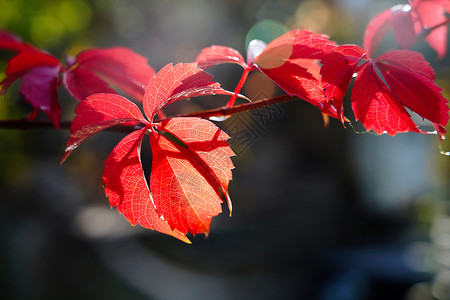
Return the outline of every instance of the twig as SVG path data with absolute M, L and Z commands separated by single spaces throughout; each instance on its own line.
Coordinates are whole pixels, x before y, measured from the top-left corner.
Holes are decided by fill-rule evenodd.
M 232 107 L 222 107 L 214 109 L 198 112 L 177 115 L 169 117 L 166 119 L 173 117 L 197 117 L 201 118 L 208 119 L 212 117 L 226 116 L 231 115 L 242 112 L 258 109 L 264 107 L 270 106 L 276 104 L 290 101 L 296 99 L 287 94 L 280 96 L 276 97 L 267 99 L 256 100 L 256 101 L 239 105 Z
M 159 121 L 165 120 L 174 117 L 195 117 L 207 119 L 213 117 L 226 116 L 238 113 L 257 109 L 297 99 L 287 95 L 284 95 L 272 98 L 258 100 L 253 102 L 243 104 L 232 107 L 225 107 L 198 112 L 170 116 L 160 120 Z M 32 121 L 28 119 L 22 119 L 18 120 L 0 120 L 0 129 L 15 129 L 19 130 L 42 129 L 55 129 L 54 125 L 48 120 L 44 120 Z M 129 126 L 116 126 L 109 129 L 113 131 L 128 132 L 132 131 Z M 60 124 L 60 129 L 70 129 L 71 121 L 62 121 Z

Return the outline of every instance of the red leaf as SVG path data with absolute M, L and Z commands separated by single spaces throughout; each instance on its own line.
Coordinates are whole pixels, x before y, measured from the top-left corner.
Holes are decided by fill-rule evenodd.
M 54 57 L 48 54 L 36 51 L 22 51 L 10 59 L 8 63 L 7 67 L 5 71 L 6 77 L 0 84 L 2 85 L 2 89 L 0 93 L 4 93 L 10 84 L 24 75 L 28 72 L 35 68 L 45 66 L 55 67 L 60 65 L 59 61 Z
M 262 53 L 253 62 L 258 65 L 259 68 L 267 69 L 282 64 L 284 59 L 296 59 L 301 58 L 316 59 L 320 59 L 337 45 L 332 41 L 330 41 L 326 35 L 316 34 L 306 30 L 294 30 L 286 33 L 269 43 Z
M 411 0 L 409 5 L 398 5 L 386 10 L 379 14 L 370 21 L 366 29 L 364 37 L 364 49 L 366 49 L 368 56 L 373 56 L 378 46 L 389 29 L 393 29 L 397 42 L 401 48 L 406 49 L 410 48 L 416 41 L 417 37 L 423 34 L 427 35 L 425 39 L 437 53 L 439 60 L 445 56 L 447 49 L 447 28 L 445 24 L 447 19 L 445 12 L 450 13 L 450 2 L 447 0 Z
M 353 45 L 343 45 L 335 48 L 321 60 L 322 66 L 321 71 L 323 88 L 325 88 L 327 101 L 330 101 L 337 110 L 337 114 L 342 123 L 344 122 L 343 100 L 358 65 L 363 58 L 367 59 L 363 50 L 359 46 Z
M 406 108 L 431 121 L 441 135 L 444 132 L 440 129 L 447 124 L 449 119 L 447 101 L 441 94 L 441 89 L 433 83 L 435 77 L 433 70 L 420 53 L 407 50 L 396 50 L 388 52 L 375 59 L 368 59 L 363 50 L 357 46 L 348 45 L 335 48 L 321 61 L 323 65 L 321 70 L 323 86 L 326 90 L 327 98 L 334 103 L 340 116 L 342 116 L 342 102 L 354 73 L 357 73 L 351 97 L 352 106 L 356 119 L 361 121 L 367 130 L 373 129 L 377 134 L 387 133 L 393 135 L 399 132 L 413 131 L 423 133 L 412 120 Z
M 0 30 L 0 49 L 20 52 L 10 59 L 5 72 L 6 76 L 0 83 L 1 87 L 0 94 L 4 94 L 13 82 L 21 78 L 23 79 L 19 92 L 24 95 L 25 100 L 31 104 L 35 111 L 41 110 L 46 113 L 56 128 L 59 128 L 59 122 L 61 114 L 61 110 L 58 102 L 57 91 L 59 84 L 58 77 L 62 67 L 57 59 L 35 47 L 24 42 L 18 37 L 7 32 Z
M 408 113 L 377 75 L 372 64 L 366 64 L 358 74 L 354 84 L 351 98 L 352 102 L 352 106 L 356 119 L 361 121 L 364 126 L 367 130 L 373 129 L 377 134 L 387 133 L 394 136 L 397 132 L 415 131 L 418 132 L 417 126 L 412 121 Z
M 116 91 L 110 87 L 107 83 L 100 78 L 93 72 L 89 70 L 82 67 L 77 67 L 68 72 L 65 72 L 63 76 L 63 82 L 67 89 L 74 98 L 80 101 L 84 100 L 90 95 L 98 93 L 116 93 Z
M 320 82 L 321 79 L 319 61 L 330 51 L 337 46 L 324 35 L 313 34 L 312 32 L 296 30 L 287 33 L 269 43 L 263 52 L 252 61 L 257 67 L 260 70 L 290 95 L 299 97 L 317 106 L 324 112 L 336 117 L 336 112 L 332 110 L 327 102 L 322 88 Z
M 20 52 L 9 60 L 5 73 L 7 77 L 0 83 L 1 87 L 0 94 L 5 93 L 6 91 L 13 82 L 21 78 L 23 79 L 20 89 L 20 93 L 24 95 L 25 99 L 30 103 L 35 110 L 42 110 L 47 114 L 56 128 L 59 128 L 59 122 L 61 114 L 61 110 L 58 102 L 57 91 L 59 85 L 58 76 L 62 67 L 56 58 L 48 54 L 25 47 L 23 51 Z
M 31 45 L 22 41 L 20 38 L 8 32 L 0 30 L 0 49 L 3 49 L 13 51 L 34 50 L 38 50 L 38 49 Z
M 398 132 L 414 131 L 419 132 L 405 107 L 413 111 L 422 117 L 432 122 L 436 128 L 445 127 L 449 120 L 447 101 L 441 94 L 441 89 L 433 83 L 434 74 L 429 65 L 420 54 L 405 50 L 398 50 L 385 53 L 377 59 L 368 61 L 358 73 L 356 78 L 352 95 L 353 108 L 356 118 L 360 120 L 368 131 L 372 129 L 379 134 L 385 132 L 392 135 Z
M 109 199 L 111 207 L 117 206 L 118 211 L 123 214 L 130 223 L 134 225 L 139 224 L 144 227 L 149 229 L 153 229 L 165 234 L 171 235 L 185 242 L 190 243 L 186 236 L 177 230 L 172 231 L 167 222 L 158 216 L 157 212 L 144 175 L 140 158 L 141 154 L 141 142 L 146 130 L 146 128 L 133 132 L 125 137 L 113 150 L 106 160 L 103 176 L 103 181 L 106 195 Z
M 366 51 L 366 52 L 369 57 L 373 57 L 379 45 L 390 28 L 390 21 L 391 9 L 388 9 L 373 17 L 367 26 L 365 30 L 363 41 L 363 47 Z
M 327 53 L 337 45 L 333 42 L 328 40 L 327 36 L 314 34 L 312 32 L 303 30 L 293 30 L 275 39 L 264 48 L 265 44 L 261 41 L 256 40 L 252 41 L 249 45 L 247 62 L 248 66 L 239 52 L 231 48 L 220 46 L 214 46 L 203 49 L 196 61 L 204 68 L 223 63 L 236 63 L 249 70 L 258 69 L 271 79 L 291 96 L 295 95 L 305 100 L 318 107 L 322 112 L 337 118 L 337 113 L 335 108 L 326 99 L 320 83 L 320 66 L 318 62 Z
M 46 113 L 56 128 L 59 128 L 59 123 L 61 115 L 61 109 L 58 102 L 57 92 L 58 84 L 58 76 L 60 68 L 59 66 L 43 66 L 34 68 L 23 76 L 23 80 L 20 87 L 20 93 L 24 95 L 25 99 L 31 104 L 33 108 L 40 110 Z
M 400 67 L 409 69 L 413 72 L 430 80 L 434 80 L 435 78 L 433 68 L 431 68 L 428 62 L 424 59 L 423 55 L 419 53 L 414 51 L 402 50 L 395 50 L 384 53 L 376 59 L 382 61 L 391 65 L 395 65 Z
M 115 47 L 106 49 L 92 49 L 84 51 L 78 54 L 69 73 L 81 67 L 91 71 L 104 78 L 120 88 L 129 96 L 135 100 L 142 101 L 145 90 L 149 82 L 155 73 L 152 67 L 148 65 L 146 58 L 126 48 L 120 47 Z M 106 83 L 100 84 L 97 78 L 95 83 L 91 83 L 91 89 L 103 92 L 109 92 L 109 90 L 100 90 L 107 86 Z M 79 88 L 81 84 L 71 86 L 72 93 L 77 94 L 73 92 L 74 88 Z
M 415 43 L 416 39 L 416 35 L 413 18 L 411 12 L 411 7 L 408 5 L 398 5 L 391 8 L 390 21 L 396 40 L 401 49 L 408 49 Z
M 154 76 L 147 89 L 144 96 L 144 111 L 149 120 L 153 120 L 155 113 L 164 106 L 182 99 L 193 97 L 218 94 L 229 95 L 233 95 L 233 93 L 226 91 L 220 87 L 219 83 L 211 81 L 212 75 L 208 74 L 198 67 L 196 63 L 189 64 L 178 64 L 174 66 L 170 63 L 163 68 Z
M 247 66 L 241 54 L 236 50 L 232 48 L 223 46 L 213 45 L 213 46 L 205 48 L 200 53 L 195 60 L 200 68 L 205 69 L 211 67 L 215 65 L 227 63 L 233 63 L 237 64 L 241 66 L 245 69 Z
M 136 105 L 119 95 L 113 94 L 95 94 L 88 97 L 87 100 L 80 102 L 75 111 L 77 115 L 72 122 L 71 127 L 71 134 L 66 146 L 65 152 L 61 160 L 60 164 L 64 162 L 71 153 L 74 150 L 85 140 L 89 137 L 98 132 L 113 126 L 124 124 L 130 125 L 133 124 L 146 124 L 147 122 Z
M 168 222 L 171 227 L 183 233 L 189 232 L 193 234 L 204 233 L 208 235 L 211 218 L 221 212 L 221 192 L 228 198 L 228 183 L 231 178 L 231 170 L 233 166 L 229 156 L 234 155 L 226 140 L 230 137 L 209 121 L 197 118 L 173 118 L 160 124 L 160 129 L 169 133 L 182 143 L 171 141 L 163 135 L 152 132 L 151 137 L 151 145 L 153 158 L 150 185 L 156 207 L 161 216 Z
M 444 126 L 447 124 L 449 118 L 448 113 L 447 101 L 440 93 L 442 89 L 438 87 L 430 80 L 415 73 L 411 70 L 396 66 L 384 63 L 382 60 L 377 60 L 376 64 L 391 91 L 392 91 L 403 105 L 425 118 L 434 123 Z
M 417 21 L 418 35 L 422 29 L 431 28 L 435 26 L 445 22 L 447 18 L 445 14 L 445 5 L 447 5 L 447 11 L 450 2 L 444 3 L 444 1 L 441 2 L 437 1 L 436 2 L 430 1 L 416 1 L 412 6 L 417 17 Z M 432 31 L 428 35 L 425 39 L 429 44 L 438 54 L 438 59 L 442 59 L 445 55 L 447 50 L 447 26 L 445 25 L 437 28 Z
M 76 110 L 77 115 L 72 124 L 72 133 L 68 142 L 62 161 L 83 141 L 97 132 L 118 124 L 143 126 L 120 142 L 106 160 L 104 175 L 105 190 L 112 206 L 116 206 L 133 225 L 139 223 L 145 227 L 154 229 L 188 242 L 184 235 L 188 232 L 194 233 L 208 233 L 211 219 L 221 211 L 222 194 L 232 209 L 228 194 L 228 186 L 233 166 L 230 156 L 234 155 L 226 140 L 228 136 L 209 121 L 195 118 L 176 118 L 158 123 L 149 123 L 143 116 L 135 104 L 117 94 L 93 94 L 79 104 Z M 218 93 L 230 93 L 221 89 L 217 83 L 211 81 L 211 76 L 198 68 L 196 64 L 176 65 L 168 65 L 156 75 L 147 89 L 144 104 L 147 114 L 153 118 L 155 111 L 168 103 L 187 97 Z M 151 194 L 146 183 L 140 159 L 140 147 L 144 134 L 150 130 L 153 159 L 151 177 Z M 198 190 L 194 189 L 193 181 L 199 183 Z M 172 186 L 171 180 L 175 180 Z
M 75 111 L 78 115 L 74 119 L 71 126 L 71 131 L 74 132 L 85 126 L 113 119 L 134 119 L 138 122 L 143 123 L 148 123 L 145 119 L 137 106 L 127 99 L 119 95 L 113 94 L 95 94 L 88 97 L 86 101 L 81 102 L 77 107 Z

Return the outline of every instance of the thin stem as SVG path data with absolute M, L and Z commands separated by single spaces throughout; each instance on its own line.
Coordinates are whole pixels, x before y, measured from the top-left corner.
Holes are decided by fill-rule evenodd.
M 242 75 L 241 76 L 240 80 L 237 85 L 234 91 L 234 95 L 232 96 L 231 97 L 225 107 L 229 108 L 234 106 L 235 101 L 245 82 L 251 69 L 251 66 L 247 66 L 244 70 Z

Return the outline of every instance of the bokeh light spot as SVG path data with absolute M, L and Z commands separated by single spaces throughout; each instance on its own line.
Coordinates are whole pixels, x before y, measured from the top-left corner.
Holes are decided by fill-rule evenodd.
M 248 32 L 246 38 L 246 51 L 251 40 L 261 40 L 267 44 L 276 38 L 282 35 L 288 31 L 286 26 L 276 21 L 272 20 L 262 20 L 257 23 L 253 26 L 251 28 Z
M 327 31 L 327 28 L 331 18 L 332 12 L 330 7 L 325 3 L 321 1 L 308 1 L 300 4 L 296 12 L 295 17 L 295 23 L 293 27 L 301 29 L 305 29 L 310 30 L 316 33 L 325 32 Z

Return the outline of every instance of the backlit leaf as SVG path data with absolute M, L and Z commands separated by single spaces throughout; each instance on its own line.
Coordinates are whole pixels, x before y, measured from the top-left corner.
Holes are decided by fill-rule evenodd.
M 147 59 L 127 48 L 119 47 L 114 47 L 103 49 L 91 49 L 80 52 L 74 59 L 69 59 L 69 74 L 81 68 L 92 72 L 99 77 L 92 82 L 85 78 L 85 80 L 79 84 L 73 83 L 74 78 L 83 79 L 79 76 L 72 76 L 72 85 L 66 85 L 74 96 L 84 95 L 83 91 L 76 91 L 87 83 L 89 86 L 88 90 L 105 93 L 110 92 L 110 88 L 107 83 L 103 81 L 104 79 L 108 81 L 124 91 L 126 95 L 137 101 L 142 101 L 145 90 L 151 78 L 154 76 L 155 72 L 152 67 L 148 65 Z M 80 98 L 76 97 L 80 101 L 85 99 L 86 95 Z M 83 74 L 87 73 L 84 70 Z M 93 78 L 93 75 L 88 76 Z
M 397 50 L 388 52 L 375 59 L 370 59 L 365 55 L 363 50 L 357 46 L 342 46 L 335 49 L 322 60 L 323 66 L 321 71 L 323 76 L 323 82 L 328 98 L 336 104 L 340 113 L 343 98 L 353 76 L 356 75 L 351 97 L 352 106 L 356 119 L 361 121 L 367 131 L 372 129 L 379 134 L 386 133 L 393 135 L 399 132 L 414 131 L 424 133 L 413 121 L 410 114 L 406 108 L 416 113 L 423 118 L 431 121 L 442 138 L 444 132 L 443 128 L 447 124 L 449 119 L 447 101 L 441 94 L 441 88 L 437 87 L 433 81 L 435 77 L 432 69 L 421 54 L 407 50 Z
M 322 66 L 321 70 L 322 80 L 322 85 L 325 90 L 327 101 L 330 101 L 336 107 L 339 118 L 344 125 L 344 121 L 343 100 L 358 65 L 363 58 L 366 58 L 365 53 L 360 47 L 353 45 L 343 45 L 335 48 L 321 60 Z
M 438 54 L 438 59 L 442 59 L 445 55 L 447 50 L 447 18 L 446 14 L 450 13 L 450 1 L 446 0 L 410 0 L 408 4 L 397 5 L 380 13 L 370 21 L 365 31 L 364 38 L 364 48 L 369 56 L 373 56 L 376 50 L 389 29 L 392 29 L 397 42 L 401 49 L 409 49 L 420 37 L 424 37 L 429 44 Z
M 88 69 L 82 67 L 78 67 L 68 72 L 64 72 L 63 79 L 64 84 L 71 95 L 76 99 L 81 101 L 87 99 L 87 97 L 93 94 L 100 93 L 116 93 L 116 91 L 109 86 L 109 84 L 100 78 L 93 72 Z
M 391 8 L 390 15 L 390 22 L 397 42 L 401 49 L 408 49 L 415 43 L 416 39 L 416 34 L 414 26 L 414 21 L 413 17 L 411 13 L 411 7 L 408 5 L 398 5 Z
M 134 225 L 139 224 L 144 227 L 149 229 L 153 229 L 165 234 L 171 235 L 185 242 L 190 243 L 186 236 L 177 230 L 172 231 L 167 222 L 158 216 L 157 212 L 144 175 L 141 162 L 141 142 L 146 130 L 142 129 L 131 133 L 121 140 L 108 157 L 105 162 L 105 166 L 103 174 L 103 181 L 106 195 L 109 199 L 111 207 L 117 207 L 118 211 L 123 214 L 130 223 Z
M 445 13 L 450 13 L 450 1 L 414 1 L 412 6 L 417 17 L 416 30 L 418 33 L 425 28 L 432 28 L 437 25 L 445 23 L 447 17 Z M 427 35 L 425 39 L 429 44 L 437 53 L 439 59 L 442 59 L 445 55 L 447 51 L 447 34 L 448 30 L 446 24 L 435 29 Z
M 212 75 L 208 74 L 198 67 L 196 63 L 189 64 L 178 64 L 174 66 L 170 63 L 163 68 L 154 76 L 147 89 L 144 98 L 144 111 L 149 120 L 153 120 L 155 113 L 164 106 L 182 99 L 207 95 L 221 94 L 228 95 L 233 95 L 233 93 L 226 91 L 220 87 L 219 83 L 211 81 Z
M 222 193 L 228 199 L 228 183 L 231 178 L 231 170 L 233 166 L 230 157 L 234 154 L 226 141 L 229 137 L 212 123 L 206 120 L 195 118 L 174 118 L 160 124 L 161 130 L 165 131 L 180 140 L 182 144 L 175 143 L 163 135 L 153 132 L 151 136 L 151 146 L 153 155 L 150 187 L 158 211 L 171 227 L 183 233 L 189 232 L 193 234 L 204 233 L 208 235 L 211 219 L 221 212 Z
M 335 43 L 329 40 L 327 36 L 315 34 L 309 31 L 301 30 L 295 30 L 287 33 L 269 43 L 265 49 L 253 62 L 259 70 L 271 79 L 286 92 L 292 96 L 296 96 L 305 100 L 316 106 L 323 112 L 337 118 L 336 108 L 330 106 L 330 103 L 326 101 L 325 95 L 321 85 L 321 78 L 319 62 L 327 54 L 336 47 Z
M 125 98 L 116 94 L 93 94 L 79 104 L 76 110 L 77 115 L 72 124 L 70 137 L 62 161 L 87 138 L 100 131 L 115 125 L 128 125 L 133 132 L 125 137 L 114 149 L 106 161 L 103 179 L 106 193 L 112 206 L 116 206 L 133 225 L 138 224 L 175 237 L 185 242 L 189 242 L 185 235 L 188 231 L 193 234 L 203 233 L 208 234 L 211 218 L 221 212 L 221 204 L 224 198 L 227 202 L 231 212 L 231 203 L 228 193 L 228 184 L 231 179 L 232 162 L 230 158 L 234 154 L 226 141 L 229 137 L 211 122 L 197 118 L 174 118 L 154 124 L 146 120 L 136 105 Z M 146 114 L 152 118 L 156 110 L 170 103 L 187 97 L 222 93 L 231 94 L 221 89 L 219 85 L 211 80 L 211 76 L 198 68 L 196 64 L 167 65 L 153 78 L 146 91 L 144 103 Z M 150 190 L 146 181 L 141 161 L 141 142 L 147 132 L 151 132 L 152 163 Z
M 227 63 L 234 63 L 246 68 L 247 66 L 241 54 L 236 50 L 232 48 L 223 46 L 214 45 L 209 47 L 202 49 L 201 53 L 200 53 L 195 60 L 200 68 L 205 69 L 215 65 Z
M 77 115 L 72 122 L 71 127 L 71 134 L 67 143 L 64 155 L 60 163 L 63 163 L 71 153 L 74 150 L 85 140 L 94 134 L 98 132 L 114 126 L 123 124 L 130 125 L 146 124 L 147 122 L 137 106 L 122 96 L 114 94 L 95 94 L 88 97 L 87 100 L 80 102 L 75 111 Z
M 387 9 L 373 17 L 370 21 L 365 30 L 363 41 L 363 47 L 366 51 L 368 56 L 373 57 L 377 49 L 382 41 L 384 37 L 391 27 L 390 22 L 391 9 Z
M 351 97 L 353 110 L 355 114 L 356 119 L 361 121 L 364 126 L 367 130 L 373 130 L 379 134 L 387 133 L 394 136 L 397 132 L 402 132 L 413 131 L 418 132 L 417 127 L 411 119 L 407 111 L 395 97 L 395 96 L 378 76 L 375 71 L 372 64 L 366 64 L 359 73 L 355 81 Z

